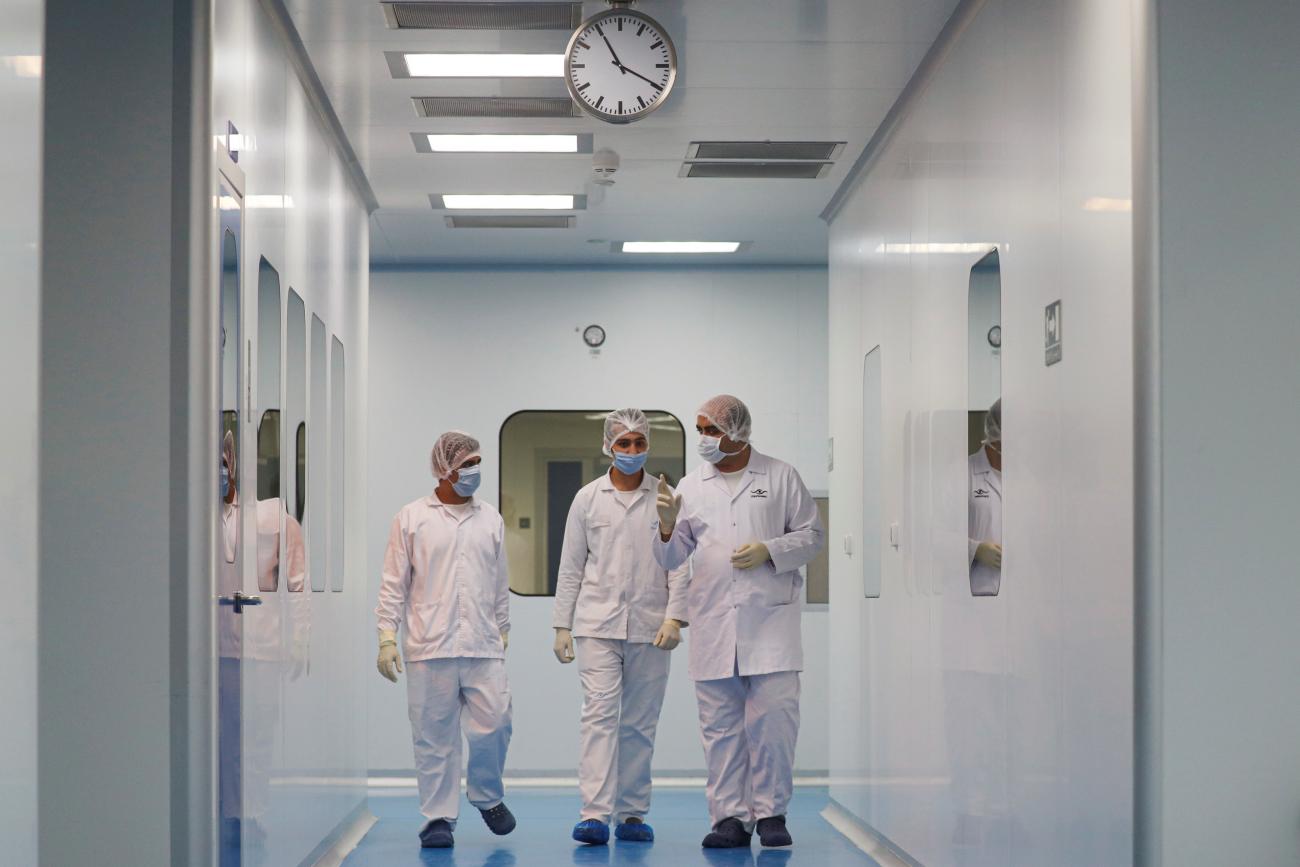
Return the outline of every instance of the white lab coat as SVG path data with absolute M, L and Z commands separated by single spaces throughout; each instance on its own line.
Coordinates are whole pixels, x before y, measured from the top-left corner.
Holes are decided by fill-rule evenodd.
M 657 525 L 656 492 L 657 480 L 646 473 L 631 505 L 624 504 L 608 473 L 583 487 L 574 498 L 567 520 L 554 604 L 553 627 L 571 629 L 576 637 L 623 639 L 633 643 L 651 643 L 666 618 L 688 622 L 686 596 L 689 573 L 684 567 L 670 573 L 656 562 L 652 546 L 652 534 Z
M 653 532 L 655 557 L 664 568 L 677 569 L 690 557 L 692 573 L 687 596 L 692 635 L 689 650 L 690 676 L 697 681 L 803 670 L 800 596 L 804 578 L 798 570 L 814 558 L 824 544 L 824 533 L 815 502 L 796 470 L 788 464 L 754 451 L 735 494 L 715 466 L 706 464 L 687 474 L 677 489 L 684 503 L 670 542 L 663 542 L 656 528 Z M 767 545 L 772 561 L 749 570 L 737 569 L 730 564 L 731 554 L 742 544 L 758 541 Z
M 579 490 L 569 511 L 554 603 L 553 626 L 573 630 L 583 697 L 579 773 L 582 802 L 581 818 L 610 822 L 645 816 L 650 807 L 652 758 L 655 735 L 668 680 L 670 653 L 651 645 L 660 627 L 669 617 L 686 623 L 686 588 L 690 571 L 684 566 L 670 573 L 654 559 L 651 534 L 657 526 L 656 481 L 646 472 L 630 503 L 625 502 L 608 473 Z
M 400 624 L 405 627 L 403 657 L 407 662 L 444 658 L 505 658 L 501 633 L 509 631 L 509 581 L 504 542 L 504 522 L 494 507 L 475 498 L 471 509 L 462 520 L 433 495 L 403 506 L 393 521 L 386 553 L 376 614 L 379 630 L 396 630 Z
M 310 595 L 305 592 L 307 563 L 301 525 L 291 516 L 284 515 L 286 564 L 281 568 L 280 524 L 284 502 L 279 497 L 256 501 L 256 587 L 245 586 L 242 576 L 242 560 L 237 549 L 238 529 L 242 520 L 239 500 L 222 506 L 221 556 L 218 561 L 220 594 L 229 596 L 237 591 L 261 597 L 262 604 L 234 615 L 232 609 L 223 608 L 219 621 L 219 647 L 221 657 L 281 663 L 289 658 L 288 649 L 305 656 L 310 640 Z M 282 576 L 287 593 L 280 588 Z
M 394 519 L 386 552 L 376 614 L 379 630 L 395 630 L 403 624 L 409 713 L 422 812 L 426 819 L 447 819 L 454 827 L 459 803 L 462 731 L 469 747 L 467 775 L 469 800 L 480 809 L 492 808 L 503 798 L 502 776 L 512 729 L 512 706 L 504 660 L 503 632 L 509 632 L 509 583 L 504 544 L 504 522 L 495 508 L 474 498 L 464 516 L 452 512 L 434 494 L 404 506 Z
M 993 468 L 983 447 L 979 451 L 969 457 L 969 520 L 968 558 L 970 566 L 970 590 L 973 596 L 994 596 L 998 594 L 1001 581 L 1001 571 L 975 561 L 975 554 L 980 542 L 1002 543 L 1002 473 Z

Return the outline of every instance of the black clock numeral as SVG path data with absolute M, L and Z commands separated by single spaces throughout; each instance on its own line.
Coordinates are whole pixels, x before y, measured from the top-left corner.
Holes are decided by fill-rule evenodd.
M 576 69 L 580 69 L 585 68 L 585 64 L 576 63 L 571 64 L 571 68 Z
M 591 82 L 586 82 L 577 87 L 577 90 L 580 92 L 584 91 L 590 86 Z
M 604 99 L 604 95 L 600 96 L 595 104 L 595 108 L 600 108 Z
M 576 46 L 580 47 L 585 50 L 590 50 L 590 45 L 586 43 L 581 40 L 576 41 Z
M 617 20 L 618 29 L 619 33 L 623 31 L 623 18 L 619 17 Z
M 662 63 L 660 64 L 656 64 L 655 68 L 660 69 L 669 69 L 670 65 L 666 63 Z
M 640 37 L 645 30 L 647 26 L 646 24 L 642 23 L 636 32 L 636 36 Z
M 638 95 L 637 100 L 643 110 L 647 105 L 642 97 Z
M 659 47 L 664 45 L 663 41 L 661 40 L 656 42 L 650 46 L 650 50 L 654 50 L 659 48 Z
M 622 100 L 618 100 L 618 114 L 624 114 L 623 102 Z

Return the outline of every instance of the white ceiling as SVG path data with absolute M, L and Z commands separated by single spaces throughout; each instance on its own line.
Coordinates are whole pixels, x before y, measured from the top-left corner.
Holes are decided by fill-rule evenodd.
M 563 81 L 393 79 L 384 51 L 563 51 L 569 34 L 558 32 L 446 31 L 389 30 L 378 0 L 287 0 L 286 4 L 381 207 L 372 217 L 371 263 L 382 266 L 430 264 L 550 264 L 623 265 L 630 263 L 825 264 L 827 228 L 818 217 L 950 14 L 957 0 L 640 0 L 633 8 L 661 21 L 677 45 L 680 69 L 676 87 L 662 108 L 638 123 L 619 127 L 591 119 L 429 119 L 416 117 L 412 96 L 565 95 Z M 677 177 L 690 140 L 846 140 L 845 149 L 828 176 L 817 180 L 684 179 Z M 429 193 L 587 193 L 593 197 L 570 230 L 449 229 L 429 203 Z M 591 155 L 466 155 L 417 153 L 412 132 L 593 132 L 596 149 L 611 148 L 622 157 L 615 185 L 601 194 L 590 183 Z M 721 257 L 630 256 L 610 252 L 610 240 L 733 240 L 754 242 L 744 253 Z M 608 7 L 588 0 L 583 9 L 589 16 Z

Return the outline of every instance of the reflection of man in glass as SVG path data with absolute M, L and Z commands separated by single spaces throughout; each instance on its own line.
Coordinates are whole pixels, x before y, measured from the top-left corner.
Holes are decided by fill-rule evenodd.
M 969 539 L 970 585 L 972 596 L 996 596 L 1000 590 L 1002 555 L 1002 485 L 1001 402 L 999 398 L 991 407 L 985 417 L 982 447 L 969 458 Z

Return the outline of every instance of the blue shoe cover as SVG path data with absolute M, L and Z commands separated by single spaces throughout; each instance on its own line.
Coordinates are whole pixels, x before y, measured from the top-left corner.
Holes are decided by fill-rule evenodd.
M 609 838 L 609 827 L 606 823 L 593 819 L 580 821 L 574 828 L 572 834 L 573 840 L 589 845 L 603 845 L 607 843 Z
M 654 832 L 652 826 L 641 821 L 620 822 L 615 829 L 615 835 L 619 840 L 635 842 L 654 842 Z

